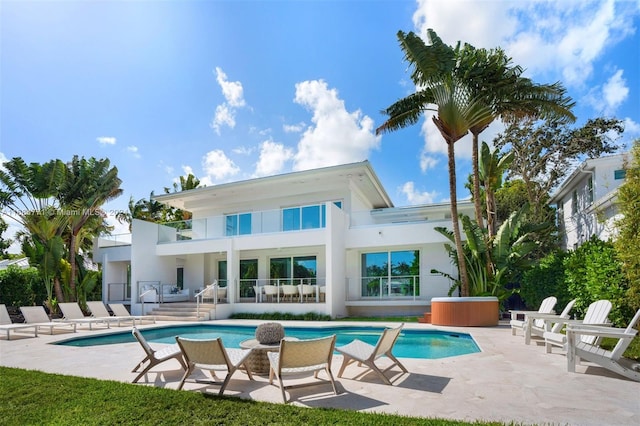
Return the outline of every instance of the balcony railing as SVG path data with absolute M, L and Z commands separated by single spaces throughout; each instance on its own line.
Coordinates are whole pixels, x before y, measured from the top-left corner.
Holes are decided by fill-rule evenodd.
M 420 277 L 416 275 L 407 275 L 405 276 L 370 276 L 347 280 L 347 300 L 374 300 L 378 299 L 389 300 L 416 300 L 420 299 Z
M 132 233 L 122 233 L 124 234 L 105 235 L 101 235 L 98 239 L 98 247 L 102 248 L 105 247 L 111 247 L 131 245 L 132 237 Z

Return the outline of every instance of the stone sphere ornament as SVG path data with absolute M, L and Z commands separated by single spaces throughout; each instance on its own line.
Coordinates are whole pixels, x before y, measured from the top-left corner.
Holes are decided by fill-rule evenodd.
M 260 344 L 269 345 L 278 344 L 284 338 L 285 334 L 284 327 L 279 323 L 273 322 L 260 324 L 256 329 L 255 334 L 255 338 Z

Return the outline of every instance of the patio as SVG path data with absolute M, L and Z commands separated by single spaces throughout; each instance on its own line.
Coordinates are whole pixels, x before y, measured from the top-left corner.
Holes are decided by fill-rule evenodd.
M 513 421 L 529 424 L 614 425 L 640 424 L 640 384 L 616 375 L 598 367 L 579 366 L 577 374 L 567 373 L 565 357 L 557 352 L 550 355 L 534 342 L 527 347 L 522 336 L 512 336 L 508 326 L 502 325 L 497 327 L 481 328 L 436 327 L 440 329 L 471 333 L 482 349 L 482 353 L 435 360 L 401 359 L 411 374 L 402 376 L 394 384 L 393 393 L 372 372 L 357 380 L 351 380 L 359 369 L 352 365 L 337 382 L 340 395 L 335 396 L 325 388 L 294 390 L 292 394 L 293 404 L 311 407 L 328 407 L 401 414 L 412 416 L 438 417 L 470 421 L 474 420 Z M 129 382 L 136 376 L 129 371 L 144 355 L 138 343 L 83 348 L 45 344 L 74 336 L 95 335 L 103 331 L 83 331 L 53 335 L 42 334 L 37 338 L 15 338 L 10 341 L 0 340 L 0 365 L 55 373 Z M 277 388 L 268 384 L 268 377 L 254 376 L 255 381 L 249 381 L 246 375 L 235 373 L 224 395 L 281 403 L 281 395 Z M 182 374 L 178 362 L 170 361 L 154 368 L 147 378 L 148 384 L 176 389 Z M 341 356 L 335 355 L 332 369 L 335 375 L 341 362 Z M 406 324 L 407 328 L 433 327 L 425 324 Z M 239 321 L 224 320 L 217 323 L 235 324 Z M 202 385 L 190 384 L 185 389 L 193 389 Z M 241 321 L 247 324 L 257 324 L 257 321 Z M 300 325 L 295 320 L 284 324 Z M 217 387 L 212 387 L 210 392 L 217 392 Z

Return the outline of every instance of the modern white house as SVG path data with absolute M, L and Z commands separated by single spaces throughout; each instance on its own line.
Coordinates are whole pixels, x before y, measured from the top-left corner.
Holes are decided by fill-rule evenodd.
M 616 204 L 618 187 L 624 182 L 625 174 L 625 160 L 629 157 L 626 153 L 585 160 L 561 185 L 550 199 L 550 204 L 556 207 L 556 218 L 560 233 L 562 248 L 566 250 L 575 249 L 595 235 L 602 240 L 607 240 L 615 236 L 615 221 L 618 217 L 618 210 Z
M 193 301 L 202 289 L 216 281 L 217 288 L 215 318 L 226 318 L 234 313 L 284 312 L 299 313 L 313 312 L 338 317 L 350 315 L 421 315 L 428 310 L 432 297 L 447 295 L 451 282 L 432 269 L 457 275 L 443 244 L 449 241 L 434 229 L 439 226 L 451 229 L 450 205 L 446 203 L 395 208 L 368 161 L 252 179 L 157 196 L 156 201 L 193 213 L 191 219 L 183 222 L 158 224 L 134 219 L 130 236 L 96 240 L 93 259 L 103 267 L 103 302 L 123 301 L 131 304 L 132 313 L 140 313 L 146 306 L 181 300 Z M 468 201 L 459 201 L 459 212 L 473 216 L 473 204 Z

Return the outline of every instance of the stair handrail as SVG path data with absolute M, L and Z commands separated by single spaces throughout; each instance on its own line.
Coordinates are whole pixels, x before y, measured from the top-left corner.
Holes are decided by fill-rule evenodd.
M 147 294 L 153 293 L 157 294 L 157 290 L 155 288 L 151 288 L 151 289 L 144 291 L 146 292 L 141 293 L 139 297 L 141 302 L 141 307 L 142 315 L 145 315 L 144 309 L 144 305 L 145 301 L 144 300 L 144 296 Z
M 213 280 L 215 281 L 211 284 L 207 286 L 202 290 L 200 292 L 196 293 L 196 314 L 199 321 L 199 307 L 201 302 L 203 298 L 203 294 L 209 290 L 213 290 L 217 292 L 218 282 L 217 280 Z M 217 301 L 217 297 L 214 297 L 214 305 L 215 305 Z

